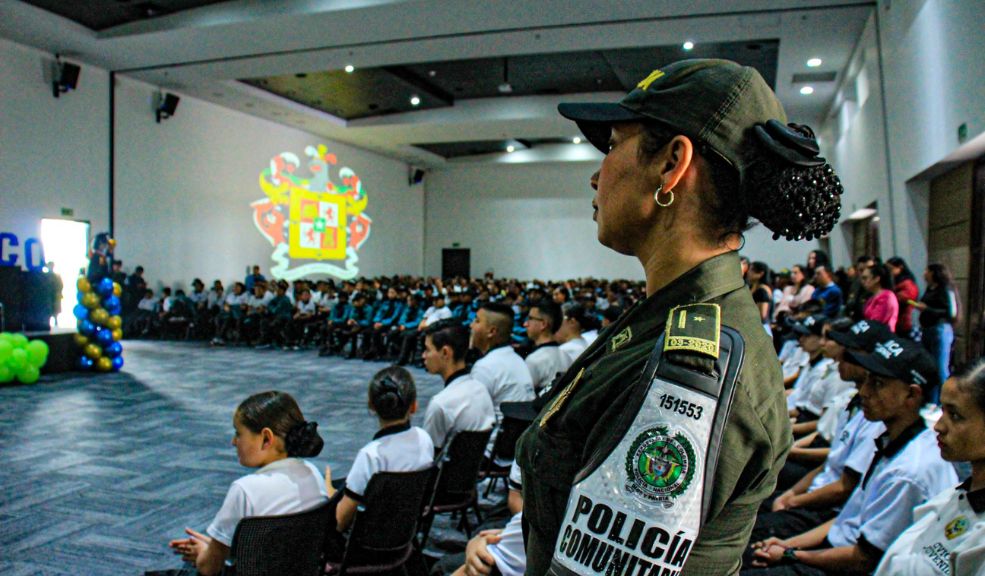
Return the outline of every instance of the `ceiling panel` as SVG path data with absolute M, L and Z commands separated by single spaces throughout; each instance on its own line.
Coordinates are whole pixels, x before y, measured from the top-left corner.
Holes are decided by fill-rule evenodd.
M 120 25 L 176 13 L 181 11 L 224 2 L 228 0 L 99 0 L 23 0 L 27 3 L 56 14 L 96 31 L 100 31 Z

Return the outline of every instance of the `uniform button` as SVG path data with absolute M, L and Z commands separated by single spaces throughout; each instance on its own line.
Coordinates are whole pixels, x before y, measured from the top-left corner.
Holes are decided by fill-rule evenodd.
M 542 449 L 538 448 L 537 448 L 534 455 L 535 459 L 535 460 L 539 461 L 541 458 L 542 453 Z

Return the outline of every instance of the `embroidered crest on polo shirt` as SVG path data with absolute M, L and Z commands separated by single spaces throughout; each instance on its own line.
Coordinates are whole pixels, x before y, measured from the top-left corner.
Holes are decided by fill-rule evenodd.
M 966 516 L 962 515 L 954 519 L 946 525 L 944 532 L 945 532 L 945 536 L 948 540 L 952 540 L 964 534 L 970 526 L 970 523 Z

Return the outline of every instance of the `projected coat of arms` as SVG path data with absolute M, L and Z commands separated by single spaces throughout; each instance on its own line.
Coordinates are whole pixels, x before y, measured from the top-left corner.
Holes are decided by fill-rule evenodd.
M 252 203 L 254 223 L 259 231 L 273 246 L 271 274 L 278 279 L 292 280 L 310 275 L 327 274 L 342 279 L 351 279 L 358 275 L 358 251 L 370 236 L 372 220 L 365 212 L 368 199 L 358 176 L 348 166 L 338 169 L 339 184 L 331 180 L 330 171 L 337 163 L 336 156 L 327 152 L 326 145 L 306 147 L 306 174 L 302 174 L 300 158 L 293 153 L 284 152 L 271 159 L 269 166 L 260 173 L 259 184 L 266 197 Z

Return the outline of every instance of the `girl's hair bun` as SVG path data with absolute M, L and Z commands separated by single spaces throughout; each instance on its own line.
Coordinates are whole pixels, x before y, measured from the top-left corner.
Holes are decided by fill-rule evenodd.
M 288 433 L 285 439 L 285 448 L 289 457 L 313 457 L 319 455 L 323 448 L 324 442 L 317 430 L 318 425 L 317 422 L 302 421 L 294 426 Z
M 784 125 L 774 119 L 764 124 L 757 124 L 753 130 L 756 142 L 760 149 L 760 160 L 749 167 L 745 195 L 750 214 L 773 232 L 773 239 L 784 237 L 788 240 L 812 240 L 830 232 L 837 222 L 841 212 L 840 197 L 844 190 L 832 167 L 821 157 L 814 133 L 808 126 L 792 124 Z

